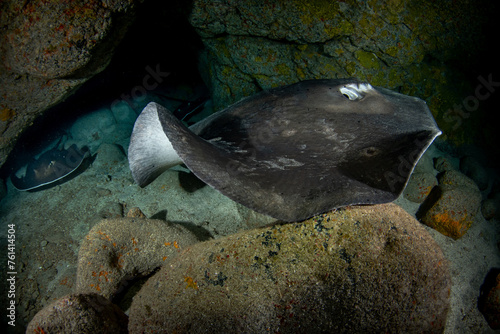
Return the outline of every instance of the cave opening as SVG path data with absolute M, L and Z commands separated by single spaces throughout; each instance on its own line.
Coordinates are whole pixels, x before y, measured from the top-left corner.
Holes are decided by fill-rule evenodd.
M 149 0 L 140 5 L 137 10 L 134 21 L 129 28 L 124 38 L 116 48 L 109 64 L 105 69 L 88 80 L 66 99 L 49 109 L 21 134 L 7 161 L 0 170 L 0 177 L 5 179 L 31 159 L 45 150 L 49 145 L 68 133 L 72 124 L 79 118 L 100 109 L 112 109 L 117 105 L 125 103 L 138 114 L 146 103 L 152 100 L 172 102 L 170 107 L 203 98 L 208 98 L 209 92 L 199 73 L 198 54 L 203 48 L 202 41 L 188 21 L 193 1 L 173 1 Z

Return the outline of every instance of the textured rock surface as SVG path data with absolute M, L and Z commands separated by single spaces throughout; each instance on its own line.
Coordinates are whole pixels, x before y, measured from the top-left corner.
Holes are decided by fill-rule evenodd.
M 57 300 L 45 307 L 35 315 L 28 325 L 26 333 L 100 333 L 104 334 L 113 333 L 127 333 L 127 325 L 128 321 L 127 317 L 119 307 L 113 304 L 105 298 L 96 294 L 72 294 L 63 297 Z
M 500 193 L 494 193 L 488 198 L 484 200 L 481 206 L 481 211 L 485 219 L 489 220 L 495 218 L 500 218 Z
M 127 284 L 127 279 L 135 278 L 149 274 L 155 269 L 164 264 L 167 259 L 174 256 L 187 246 L 198 241 L 194 235 L 182 226 L 168 223 L 163 221 L 137 218 L 122 218 L 105 220 L 93 227 L 82 243 L 79 249 L 76 289 L 77 293 L 97 293 L 107 298 L 111 298 Z
M 442 185 L 454 187 L 464 187 L 472 189 L 479 190 L 477 186 L 473 180 L 458 171 L 454 170 L 451 170 L 446 172 L 439 175 L 438 180 L 439 185 Z
M 405 198 L 413 202 L 418 203 L 422 203 L 430 193 L 434 186 L 438 184 L 437 180 L 433 173 L 425 172 L 414 172 L 411 176 L 405 189 L 404 194 Z
M 404 197 L 409 200 L 416 203 L 422 203 L 429 194 L 433 187 L 437 185 L 437 180 L 435 176 L 436 171 L 435 171 L 431 154 L 429 151 L 426 151 L 420 159 L 415 167 L 413 172 L 410 177 L 406 186 L 403 193 Z
M 461 103 L 465 96 L 470 95 L 471 87 L 466 87 L 466 80 L 457 80 L 454 70 L 443 65 L 452 60 L 467 65 L 467 56 L 481 40 L 471 36 L 485 36 L 479 30 L 485 16 L 480 5 L 461 1 L 444 3 L 427 0 L 362 2 L 353 0 L 341 1 L 287 1 L 273 0 L 262 3 L 254 0 L 223 1 L 196 0 L 189 20 L 203 39 L 206 49 L 201 66 L 205 72 L 206 80 L 212 87 L 217 108 L 230 104 L 259 90 L 313 78 L 355 77 L 392 89 L 398 88 L 400 92 L 425 98 L 429 104 L 446 136 L 458 143 L 468 140 L 475 129 L 471 121 L 477 114 L 467 114 L 468 122 L 463 122 L 463 116 L 452 105 Z
M 285 333 L 312 332 L 442 332 L 449 304 L 450 282 L 447 263 L 439 247 L 417 221 L 395 204 L 373 206 L 354 207 L 318 216 L 303 222 L 253 230 L 193 245 L 169 262 L 145 284 L 134 300 L 130 309 L 129 333 L 156 332 L 198 333 L 203 332 L 280 332 Z
M 434 163 L 432 157 L 432 152 L 428 149 L 421 157 L 416 166 L 415 165 L 414 173 L 435 173 L 434 167 Z
M 47 1 L 43 0 L 31 1 L 23 1 L 7 0 L 0 3 L 1 30 L 0 35 L 0 132 L 2 136 L 0 142 L 0 166 L 4 163 L 20 132 L 32 124 L 35 118 L 52 106 L 62 101 L 88 79 L 105 68 L 111 58 L 115 47 L 122 38 L 132 20 L 136 4 L 143 0 L 120 1 L 116 0 L 106 1 Z
M 434 167 L 437 171 L 442 173 L 443 172 L 447 171 L 454 170 L 458 169 L 458 166 L 454 166 L 456 165 L 451 161 L 451 159 L 444 157 L 439 157 L 435 159 L 434 163 Z
M 417 216 L 422 222 L 447 236 L 457 239 L 463 236 L 471 226 L 475 219 L 480 207 L 482 197 L 478 187 L 472 180 L 463 174 L 455 170 L 448 170 L 438 177 L 438 184 L 433 190 L 419 209 Z

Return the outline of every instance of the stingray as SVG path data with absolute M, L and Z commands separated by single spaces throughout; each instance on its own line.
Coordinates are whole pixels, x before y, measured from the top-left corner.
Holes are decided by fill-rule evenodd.
M 59 143 L 55 147 L 43 153 L 37 158 L 32 158 L 25 167 L 21 169 L 11 176 L 11 181 L 15 188 L 22 191 L 35 190 L 40 190 L 52 185 L 57 184 L 76 172 L 82 164 L 85 158 L 89 156 L 89 151 L 87 147 L 79 148 L 74 144 L 67 149 L 59 148 Z
M 233 200 L 256 211 L 286 222 L 302 220 L 333 209 L 351 205 L 390 203 L 402 193 L 417 162 L 434 139 L 441 133 L 429 109 L 423 100 L 352 79 L 305 80 L 288 86 L 266 90 L 244 99 L 187 128 L 167 109 L 153 102 L 146 106 L 135 123 L 128 152 L 129 165 L 135 182 L 143 188 L 168 168 L 183 163 L 201 180 Z

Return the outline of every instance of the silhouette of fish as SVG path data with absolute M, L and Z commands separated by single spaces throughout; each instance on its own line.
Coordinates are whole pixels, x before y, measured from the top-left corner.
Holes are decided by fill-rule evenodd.
M 146 106 L 135 123 L 128 152 L 129 165 L 134 179 L 143 188 L 169 167 L 183 163 L 200 179 L 233 200 L 257 211 L 284 221 L 298 221 L 329 210 L 349 205 L 386 203 L 395 200 L 402 192 L 416 164 L 429 145 L 441 133 L 425 101 L 352 79 L 308 80 L 306 81 L 257 93 L 230 106 L 187 128 L 166 109 L 153 102 Z

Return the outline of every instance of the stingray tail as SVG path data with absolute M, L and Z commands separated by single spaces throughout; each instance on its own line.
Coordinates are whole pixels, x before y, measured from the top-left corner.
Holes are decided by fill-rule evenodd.
M 158 104 L 151 101 L 143 110 L 137 119 L 132 133 L 128 153 L 128 159 L 131 172 L 135 182 L 142 188 L 150 183 L 166 170 L 183 162 L 173 148 L 161 125 L 159 118 L 159 113 L 170 112 L 170 111 Z

